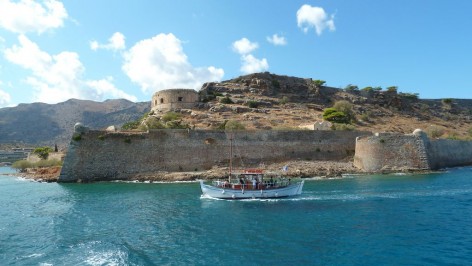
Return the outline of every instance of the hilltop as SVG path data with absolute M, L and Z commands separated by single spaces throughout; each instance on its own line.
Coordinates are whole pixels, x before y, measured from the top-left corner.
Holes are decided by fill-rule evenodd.
M 345 89 L 336 88 L 320 85 L 321 81 L 317 80 L 277 75 L 266 72 L 248 75 L 217 83 L 205 83 L 199 93 L 206 103 L 193 110 L 181 110 L 185 122 L 197 128 L 207 129 L 218 127 L 225 120 L 238 120 L 248 129 L 295 129 L 304 124 L 312 124 L 317 121 L 322 121 L 323 110 L 333 106 L 336 102 L 345 101 L 351 103 L 355 120 L 349 128 L 366 131 L 383 132 L 411 133 L 417 128 L 421 128 L 434 137 L 444 137 L 466 139 L 471 138 L 472 118 L 472 100 L 456 99 L 420 99 L 418 95 L 399 92 L 395 86 L 387 89 L 369 88 L 359 89 L 352 85 Z
M 300 125 L 309 124 L 322 120 L 323 110 L 332 106 L 338 101 L 346 101 L 352 104 L 352 109 L 355 119 L 348 129 L 377 132 L 389 132 L 410 133 L 420 127 L 434 137 L 444 137 L 464 139 L 470 139 L 472 134 L 472 100 L 460 99 L 420 99 L 418 95 L 400 92 L 396 87 L 382 89 L 370 88 L 359 89 L 352 85 L 343 89 L 326 86 L 318 80 L 277 75 L 266 72 L 242 76 L 237 78 L 220 82 L 205 83 L 199 91 L 202 102 L 192 109 L 177 110 L 181 115 L 181 122 L 197 129 L 214 129 L 220 127 L 224 121 L 235 120 L 244 125 L 246 129 L 298 129 Z M 54 145 L 67 146 L 71 138 L 74 124 L 79 121 L 93 129 L 103 129 L 111 125 L 119 126 L 138 119 L 150 111 L 150 102 L 135 103 L 125 100 L 110 100 L 100 102 L 72 99 L 65 102 L 54 104 L 35 103 L 0 109 L 0 146 L 17 145 L 21 146 Z M 152 114 L 158 117 L 163 114 Z

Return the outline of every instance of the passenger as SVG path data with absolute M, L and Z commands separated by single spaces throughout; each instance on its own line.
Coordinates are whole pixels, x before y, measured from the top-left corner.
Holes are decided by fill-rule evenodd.
M 253 178 L 252 182 L 253 186 L 253 189 L 257 189 L 257 182 L 256 178 Z
M 270 179 L 270 183 L 269 183 L 271 187 L 274 186 L 274 181 L 272 176 Z

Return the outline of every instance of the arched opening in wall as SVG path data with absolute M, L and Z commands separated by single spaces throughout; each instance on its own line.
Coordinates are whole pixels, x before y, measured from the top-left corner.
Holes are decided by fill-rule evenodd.
M 209 138 L 205 139 L 204 143 L 207 144 L 212 144 L 216 143 L 216 140 L 212 138 Z
M 183 97 L 178 97 L 178 102 L 182 102 L 183 101 Z
M 162 97 L 160 100 L 161 105 L 162 104 L 164 103 L 164 99 Z

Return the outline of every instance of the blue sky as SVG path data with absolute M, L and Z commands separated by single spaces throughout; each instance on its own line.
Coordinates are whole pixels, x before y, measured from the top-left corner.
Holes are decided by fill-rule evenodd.
M 225 80 L 249 73 L 268 71 L 276 74 L 326 80 L 328 85 L 338 87 L 354 84 L 362 88 L 368 86 L 398 86 L 401 92 L 419 93 L 420 98 L 471 98 L 472 72 L 472 18 L 469 13 L 472 8 L 472 1 L 408 0 L 370 0 L 282 1 L 264 0 L 250 1 L 192 0 L 88 1 L 24 0 L 20 1 L 0 0 L 0 107 L 32 102 L 56 103 L 72 98 L 101 101 L 113 98 L 124 98 L 135 101 L 148 101 L 156 90 L 178 87 L 199 89 L 203 82 Z

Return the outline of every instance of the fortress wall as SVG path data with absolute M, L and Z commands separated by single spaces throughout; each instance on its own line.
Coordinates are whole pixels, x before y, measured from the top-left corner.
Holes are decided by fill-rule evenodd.
M 428 147 L 432 169 L 437 169 L 451 167 L 468 165 L 472 165 L 472 142 L 470 141 L 449 140 L 445 139 L 440 139 L 436 140 L 430 140 Z
M 260 163 L 269 163 L 294 159 L 309 160 L 338 160 L 354 155 L 355 137 L 372 134 L 367 132 L 349 131 L 239 131 L 231 134 L 220 131 L 176 130 L 154 130 L 147 133 L 137 133 L 90 131 L 82 134 L 81 140 L 76 141 L 72 140 L 63 166 L 59 181 L 66 182 L 74 182 L 78 180 L 103 180 L 130 179 L 139 174 L 154 173 L 160 171 L 193 171 L 209 169 L 215 165 L 227 166 L 229 161 L 230 138 L 234 139 L 233 143 L 234 165 L 239 166 L 243 162 L 245 167 L 256 166 Z
M 367 172 L 375 172 L 397 170 L 410 170 L 429 169 L 429 161 L 423 143 L 423 136 L 415 135 L 408 135 L 388 133 L 377 133 L 375 136 L 365 137 L 357 139 L 356 144 L 354 162 L 355 166 Z

